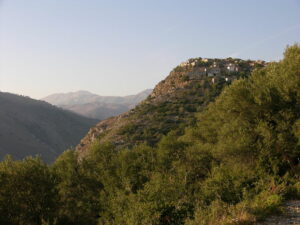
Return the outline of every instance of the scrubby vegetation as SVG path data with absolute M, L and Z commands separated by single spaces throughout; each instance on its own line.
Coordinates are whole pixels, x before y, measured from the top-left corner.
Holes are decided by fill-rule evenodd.
M 208 80 L 204 80 L 204 84 L 200 84 L 195 82 L 191 83 L 183 89 L 180 89 L 176 92 L 164 98 L 168 100 L 160 101 L 154 103 L 150 101 L 139 105 L 135 109 L 130 119 L 130 123 L 119 130 L 119 134 L 124 136 L 126 142 L 126 147 L 131 147 L 136 144 L 145 142 L 149 145 L 152 146 L 156 145 L 161 138 L 169 132 L 176 129 L 180 133 L 185 127 L 193 124 L 196 120 L 195 113 L 203 111 L 204 108 L 220 94 L 222 90 L 227 84 L 224 82 L 219 82 L 215 84 L 210 83 Z M 132 121 L 138 121 L 137 123 L 133 123 Z
M 256 69 L 265 67 L 268 63 L 262 61 L 258 61 L 227 58 L 228 59 L 212 59 L 192 58 L 173 69 L 165 79 L 158 83 L 147 99 L 128 112 L 112 118 L 102 121 L 90 130 L 90 131 L 82 140 L 76 149 L 83 152 L 91 145 L 96 137 L 100 143 L 110 142 L 116 145 L 120 148 L 131 148 L 136 145 L 145 143 L 151 146 L 156 146 L 160 139 L 169 132 L 176 129 L 178 133 L 182 133 L 185 127 L 195 124 L 196 120 L 195 114 L 203 111 L 207 106 L 211 102 L 222 92 L 223 88 L 227 86 L 236 79 L 249 77 L 252 71 Z
M 130 149 L 120 149 L 109 143 L 94 143 L 85 158 L 78 158 L 76 151 L 67 151 L 59 157 L 53 165 L 47 166 L 38 159 L 29 158 L 22 161 L 13 161 L 9 158 L 0 164 L 0 224 L 49 224 L 79 225 L 94 224 L 162 225 L 241 224 L 250 224 L 280 210 L 280 205 L 286 198 L 300 198 L 300 168 L 299 164 L 300 152 L 300 46 L 295 45 L 288 48 L 282 61 L 270 64 L 266 68 L 256 71 L 248 78 L 240 79 L 224 89 L 220 96 L 203 111 L 198 114 L 196 120 L 185 128 L 183 132 L 171 131 L 160 140 L 157 145 L 140 144 Z M 133 124 L 123 129 L 124 134 L 137 130 Z M 172 106 L 172 110 L 160 109 L 165 113 L 174 113 Z M 197 103 L 188 107 L 198 107 Z

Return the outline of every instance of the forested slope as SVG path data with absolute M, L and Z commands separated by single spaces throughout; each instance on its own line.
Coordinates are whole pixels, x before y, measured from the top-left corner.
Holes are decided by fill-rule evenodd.
M 121 115 L 102 121 L 90 130 L 77 147 L 78 152 L 83 152 L 96 140 L 102 143 L 109 141 L 120 148 L 125 147 L 130 148 L 138 144 L 146 143 L 153 147 L 162 137 L 172 130 L 181 133 L 186 126 L 192 125 L 195 121 L 195 114 L 201 111 L 220 94 L 224 87 L 228 86 L 234 80 L 244 77 L 248 77 L 253 70 L 264 67 L 267 63 L 260 61 L 256 61 L 227 58 L 228 59 L 214 59 L 192 58 L 173 69 L 165 79 L 158 83 L 148 98 L 139 104 L 133 109 Z
M 280 214 L 280 205 L 287 199 L 296 199 L 300 197 L 300 168 L 299 164 L 300 152 L 300 46 L 295 45 L 287 48 L 283 60 L 269 64 L 266 68 L 255 70 L 249 78 L 241 78 L 224 88 L 220 96 L 205 109 L 196 114 L 194 122 L 181 131 L 171 131 L 160 139 L 155 145 L 144 143 L 135 145 L 130 148 L 123 148 L 113 142 L 93 142 L 84 150 L 89 153 L 80 158 L 81 152 L 75 151 L 67 151 L 60 156 L 52 166 L 48 167 L 38 159 L 27 159 L 23 161 L 13 161 L 8 159 L 0 164 L 0 216 L 0 221 L 4 224 L 43 224 L 85 224 L 172 225 L 182 224 L 191 225 L 221 225 L 254 224 L 272 214 Z M 35 186 L 38 181 L 39 189 Z

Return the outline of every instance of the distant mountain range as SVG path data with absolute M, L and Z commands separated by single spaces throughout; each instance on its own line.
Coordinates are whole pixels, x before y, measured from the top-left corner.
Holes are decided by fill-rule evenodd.
M 96 119 L 101 120 L 124 113 L 131 109 L 146 98 L 152 91 L 152 89 L 147 89 L 135 95 L 131 95 L 122 97 L 118 96 L 101 96 L 91 93 L 87 91 L 81 91 L 66 93 L 53 94 L 41 99 L 49 103 L 57 106 L 77 113 L 84 116 Z
M 15 159 L 21 159 L 27 156 L 41 155 L 42 158 L 47 162 L 51 162 L 66 149 L 76 145 L 89 129 L 92 126 L 96 124 L 97 120 L 87 118 L 59 108 L 45 102 L 13 94 L 0 92 L 0 159 L 2 160 L 6 154 L 10 154 Z

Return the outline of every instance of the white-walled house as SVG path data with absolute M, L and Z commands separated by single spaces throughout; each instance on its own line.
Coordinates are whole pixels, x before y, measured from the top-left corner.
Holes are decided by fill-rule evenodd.
M 232 63 L 230 63 L 226 65 L 226 69 L 230 72 L 238 72 L 239 70 L 238 66 Z

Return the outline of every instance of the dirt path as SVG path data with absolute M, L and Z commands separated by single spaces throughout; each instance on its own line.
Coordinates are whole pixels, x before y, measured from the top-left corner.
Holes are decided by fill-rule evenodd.
M 300 200 L 292 200 L 294 201 L 289 201 L 287 202 L 283 205 L 284 209 L 284 213 L 280 215 L 276 216 L 272 216 L 269 218 L 264 222 L 259 224 L 260 225 L 300 225 Z

